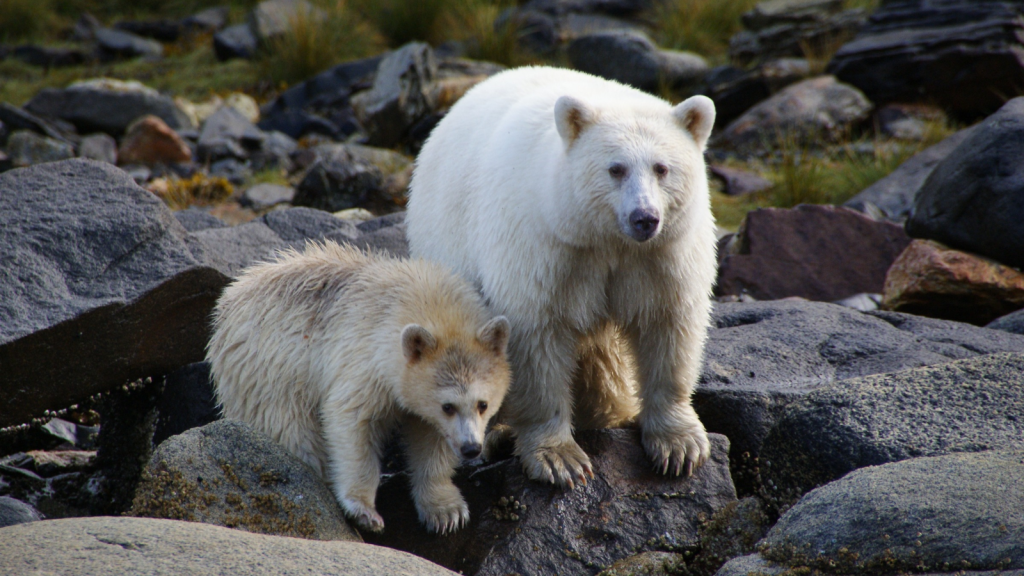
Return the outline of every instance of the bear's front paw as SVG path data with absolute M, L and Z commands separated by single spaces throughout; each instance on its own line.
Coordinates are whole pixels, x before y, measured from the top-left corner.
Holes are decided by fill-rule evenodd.
M 574 440 L 569 441 L 551 446 L 543 446 L 523 451 L 520 457 L 525 471 L 528 477 L 535 480 L 547 482 L 574 489 L 577 482 L 585 486 L 588 477 L 594 478 L 590 459 Z
M 452 532 L 465 526 L 469 520 L 469 508 L 460 494 L 456 500 L 443 503 L 422 504 L 417 503 L 419 518 L 429 531 L 442 534 Z
M 353 499 L 345 499 L 342 503 L 345 510 L 350 518 L 361 528 L 373 532 L 379 533 L 383 531 L 384 527 L 384 523 L 383 519 L 372 506 L 368 506 L 360 502 Z
M 654 463 L 655 469 L 662 474 L 676 476 L 683 474 L 688 477 L 692 476 L 694 469 L 704 464 L 710 456 L 710 443 L 703 425 L 698 420 L 695 425 L 690 425 L 681 430 L 643 430 L 642 443 L 647 453 Z

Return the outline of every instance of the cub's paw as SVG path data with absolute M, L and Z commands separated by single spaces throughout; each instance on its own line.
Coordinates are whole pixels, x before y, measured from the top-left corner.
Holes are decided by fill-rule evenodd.
M 644 429 L 642 435 L 642 442 L 646 452 L 653 461 L 655 469 L 662 474 L 676 476 L 682 474 L 688 477 L 692 475 L 694 470 L 705 463 L 710 456 L 710 443 L 703 425 L 696 419 L 696 424 L 685 427 L 681 430 L 658 430 Z
M 542 446 L 523 450 L 520 456 L 525 472 L 530 479 L 556 484 L 574 490 L 576 483 L 585 485 L 589 479 L 594 477 L 592 466 L 589 458 L 573 439 L 569 441 L 551 446 Z
M 384 527 L 384 523 L 383 519 L 372 506 L 367 506 L 360 502 L 353 499 L 345 499 L 342 504 L 348 516 L 356 523 L 359 528 L 373 532 L 379 533 L 383 531 Z
M 417 509 L 420 520 L 429 531 L 442 534 L 452 532 L 465 526 L 469 520 L 469 511 L 468 506 L 460 494 L 456 500 L 444 503 L 426 504 L 417 503 Z

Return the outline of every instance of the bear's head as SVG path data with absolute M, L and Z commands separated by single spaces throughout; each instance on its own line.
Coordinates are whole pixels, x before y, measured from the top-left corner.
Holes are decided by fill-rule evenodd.
M 715 118 L 714 104 L 709 98 L 695 95 L 674 107 L 655 97 L 633 99 L 609 104 L 590 103 L 573 96 L 563 96 L 555 103 L 555 119 L 558 132 L 565 146 L 568 186 L 574 194 L 573 202 L 590 221 L 589 234 L 607 234 L 607 230 L 617 230 L 622 238 L 634 243 L 649 242 L 693 209 L 708 210 L 707 176 L 703 155 Z
M 464 459 L 473 459 L 481 454 L 487 424 L 498 411 L 510 384 L 511 375 L 506 353 L 510 330 L 509 322 L 503 315 L 486 322 L 475 334 L 464 335 L 447 330 L 436 335 L 423 326 L 412 324 L 405 326 L 400 336 L 405 363 L 400 393 L 402 406 L 432 425 L 442 434 L 453 451 Z

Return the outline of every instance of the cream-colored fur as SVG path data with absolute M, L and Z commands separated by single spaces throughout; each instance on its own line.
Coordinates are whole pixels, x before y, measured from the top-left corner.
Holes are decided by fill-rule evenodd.
M 516 451 L 530 477 L 571 486 L 592 474 L 590 460 L 572 438 L 573 426 L 617 426 L 636 417 L 642 429 L 644 447 L 662 473 L 689 473 L 709 456 L 710 443 L 689 399 L 697 379 L 710 318 L 711 292 L 716 270 L 715 237 L 703 153 L 715 116 L 711 100 L 697 96 L 673 107 L 661 99 L 617 83 L 565 69 L 523 68 L 500 73 L 470 90 L 435 128 L 418 157 L 411 186 L 407 228 L 412 254 L 449 265 L 479 288 L 493 311 L 508 316 L 513 330 L 509 350 L 514 379 L 502 416 L 516 430 Z
M 286 251 L 274 262 L 255 265 L 242 273 L 224 292 L 215 309 L 214 332 L 207 351 L 224 417 L 246 421 L 275 439 L 329 480 L 340 504 L 362 528 L 381 531 L 384 522 L 374 508 L 382 448 L 396 426 L 404 428 L 413 495 L 420 518 L 431 530 L 444 532 L 462 526 L 468 519 L 468 507 L 450 478 L 461 457 L 478 455 L 487 423 L 499 408 L 511 380 L 505 352 L 509 329 L 504 317 L 491 318 L 471 285 L 438 265 L 421 261 L 397 260 L 329 242 L 308 245 L 304 252 Z

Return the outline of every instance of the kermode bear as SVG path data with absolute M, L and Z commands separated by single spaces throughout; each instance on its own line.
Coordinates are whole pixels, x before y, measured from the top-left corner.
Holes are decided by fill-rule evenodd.
M 689 474 L 709 457 L 710 443 L 689 399 L 698 377 L 710 316 L 712 287 L 716 273 L 716 240 L 703 153 L 716 116 L 712 100 L 697 95 L 674 107 L 661 99 L 623 85 L 574 71 L 533 66 L 500 73 L 476 86 L 460 99 L 433 131 L 416 161 L 406 222 L 412 255 L 448 265 L 478 287 L 492 311 L 507 316 L 512 328 L 509 351 L 513 380 L 501 419 L 511 425 L 516 435 L 516 451 L 529 477 L 571 487 L 592 475 L 590 460 L 573 439 L 572 428 L 611 427 L 638 420 L 645 450 L 662 473 Z
M 473 459 L 480 454 L 487 424 L 499 408 L 511 380 L 506 354 L 510 326 L 504 317 L 491 318 L 474 288 L 440 265 L 419 261 L 397 260 L 329 242 L 279 254 L 278 260 L 249 267 L 223 293 L 214 311 L 214 332 L 207 352 L 224 417 L 244 421 L 263 431 L 330 481 L 339 504 L 363 529 L 382 531 L 384 522 L 374 507 L 382 450 L 394 427 L 403 426 L 414 500 L 420 519 L 430 530 L 443 532 L 463 526 L 470 516 L 467 505 L 451 478 L 460 458 Z

